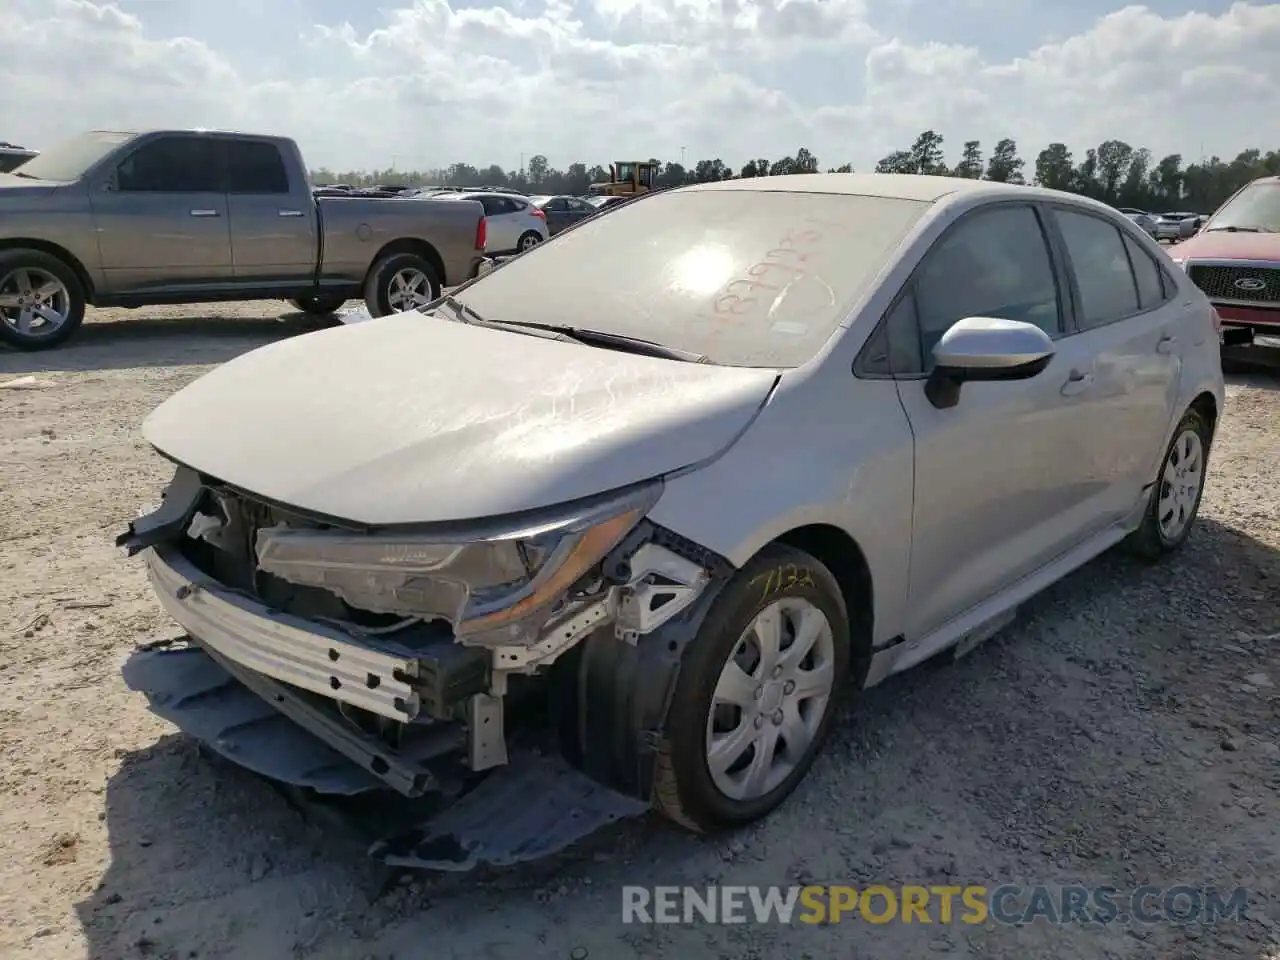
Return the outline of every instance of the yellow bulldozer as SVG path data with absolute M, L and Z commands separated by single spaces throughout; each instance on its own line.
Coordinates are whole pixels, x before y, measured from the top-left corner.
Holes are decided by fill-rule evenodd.
M 655 189 L 660 164 L 652 161 L 617 161 L 609 165 L 610 181 L 591 184 L 588 189 L 592 195 L 618 196 L 627 196 L 643 194 Z

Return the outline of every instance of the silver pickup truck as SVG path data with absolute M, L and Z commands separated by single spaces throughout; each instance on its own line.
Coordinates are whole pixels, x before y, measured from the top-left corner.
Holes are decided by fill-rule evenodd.
M 44 349 L 65 341 L 82 323 L 86 306 L 132 306 L 283 298 L 309 314 L 330 314 L 350 298 L 363 298 L 374 317 L 416 308 L 478 272 L 486 239 L 483 207 L 479 203 L 390 198 L 315 196 L 297 144 L 286 138 L 220 132 L 163 130 L 140 133 L 98 131 L 85 134 L 40 153 L 0 179 L 0 341 L 22 350 Z

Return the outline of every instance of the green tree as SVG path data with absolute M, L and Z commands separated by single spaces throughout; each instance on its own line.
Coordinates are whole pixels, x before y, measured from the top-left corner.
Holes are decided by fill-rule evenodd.
M 1072 162 L 1072 153 L 1064 143 L 1056 142 L 1050 144 L 1037 155 L 1035 166 L 1035 181 L 1037 185 L 1050 189 L 1066 191 L 1071 189 L 1074 172 Z
M 983 166 L 980 145 L 980 141 L 972 140 L 964 143 L 961 159 L 953 171 L 953 176 L 970 179 L 982 179 Z
M 1016 141 L 1006 138 L 997 142 L 987 165 L 986 179 L 991 181 L 1021 184 L 1025 182 L 1022 173 L 1025 163 L 1018 155 Z

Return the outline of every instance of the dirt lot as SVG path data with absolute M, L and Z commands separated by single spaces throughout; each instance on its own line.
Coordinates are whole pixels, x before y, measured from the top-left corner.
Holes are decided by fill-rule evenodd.
M 0 389 L 0 562 L 0 955 L 7 957 L 487 958 L 600 960 L 787 957 L 832 960 L 978 956 L 997 959 L 1278 957 L 1280 937 L 1280 654 L 1280 491 L 1280 376 L 1234 374 L 1197 533 L 1176 560 L 1152 569 L 1118 556 L 1106 556 L 1030 604 L 1017 624 L 960 664 L 927 665 L 852 704 L 808 784 L 770 821 L 734 837 L 701 842 L 655 821 L 624 825 L 547 864 L 468 877 L 391 879 L 338 833 L 300 812 L 264 783 L 201 754 L 124 690 L 117 667 L 134 643 L 171 632 L 149 594 L 140 565 L 115 551 L 111 539 L 167 479 L 168 469 L 141 442 L 136 428 L 148 409 L 211 366 L 305 326 L 278 304 L 97 313 L 73 345 L 41 356 L 0 353 L 0 383 L 33 374 L 36 389 Z M 1172 885 L 1249 887 L 1251 921 L 1143 926 L 872 925 L 857 919 L 834 926 L 622 926 L 622 884 L 797 883 L 839 883 Z

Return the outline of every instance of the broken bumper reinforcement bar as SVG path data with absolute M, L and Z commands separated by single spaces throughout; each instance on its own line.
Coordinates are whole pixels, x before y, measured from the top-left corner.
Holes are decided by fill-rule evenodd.
M 417 660 L 378 651 L 360 644 L 340 630 L 275 611 L 247 596 L 228 590 L 203 573 L 171 546 L 152 546 L 146 559 L 151 582 L 166 612 L 214 655 L 263 675 L 394 720 L 408 722 L 417 717 L 420 706 L 419 695 L 410 683 L 417 674 Z

